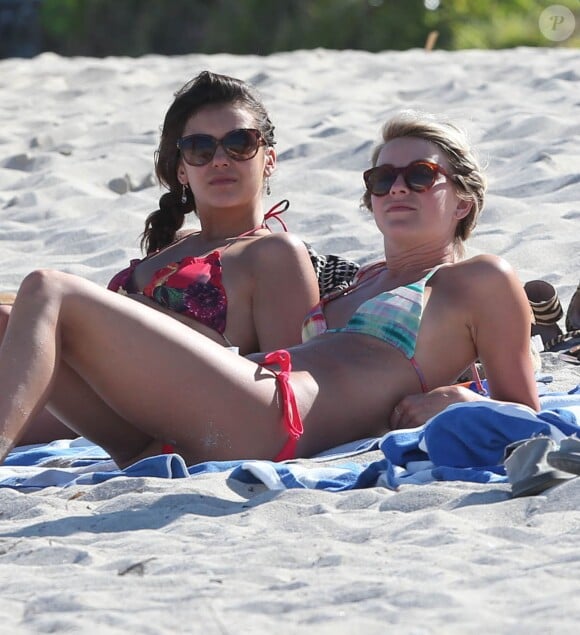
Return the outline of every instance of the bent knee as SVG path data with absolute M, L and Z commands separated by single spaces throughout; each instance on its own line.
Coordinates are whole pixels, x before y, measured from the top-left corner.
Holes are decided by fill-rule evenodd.
M 38 269 L 26 275 L 21 284 L 17 295 L 17 299 L 24 297 L 36 297 L 53 298 L 72 284 L 74 284 L 74 276 L 56 270 L 44 269 Z

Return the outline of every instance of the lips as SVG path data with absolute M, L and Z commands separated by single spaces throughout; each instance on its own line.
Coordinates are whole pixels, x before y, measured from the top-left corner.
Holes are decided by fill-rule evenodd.
M 387 214 L 388 213 L 393 212 L 403 212 L 414 211 L 415 208 L 413 206 L 401 203 L 393 203 L 395 204 L 388 205 L 386 209 Z
M 209 185 L 219 185 L 217 186 L 232 184 L 236 182 L 236 180 L 234 177 L 218 176 L 220 177 L 215 177 L 209 180 Z

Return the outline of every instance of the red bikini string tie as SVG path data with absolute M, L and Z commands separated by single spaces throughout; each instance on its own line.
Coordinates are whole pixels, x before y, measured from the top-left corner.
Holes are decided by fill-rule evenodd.
M 266 355 L 263 364 L 276 364 L 280 367 L 280 371 L 272 371 L 276 376 L 281 393 L 284 415 L 283 419 L 289 435 L 298 441 L 304 430 L 301 418 L 297 406 L 294 393 L 289 383 L 289 379 L 292 368 L 290 352 L 283 350 L 277 350 Z

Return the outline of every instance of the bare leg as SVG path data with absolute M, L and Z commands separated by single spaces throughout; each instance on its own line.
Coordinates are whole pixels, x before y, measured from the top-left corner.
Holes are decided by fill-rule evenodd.
M 75 425 L 75 421 L 83 420 L 85 427 L 100 428 L 106 420 L 111 427 L 116 423 L 115 429 L 120 425 L 127 427 L 128 423 L 121 420 L 119 416 L 107 406 L 93 390 L 65 363 L 61 360 L 49 401 L 44 409 L 34 416 L 18 439 L 20 445 L 51 441 L 58 438 L 71 438 L 77 436 Z M 11 312 L 11 306 L 3 305 L 0 309 L 0 334 L 3 339 Z M 144 446 L 150 445 L 151 439 L 140 434 Z M 115 443 L 114 434 L 110 442 Z
M 77 435 L 60 420 L 45 408 L 33 419 L 23 435 L 19 440 L 21 445 L 40 443 L 46 443 L 56 439 L 75 437 Z M 11 310 L 11 306 L 14 298 L 10 298 L 10 301 L 5 304 L 0 304 L 0 343 L 3 338 L 4 333 L 6 329 Z M 64 387 L 63 394 L 69 394 L 70 391 Z
M 125 465 L 148 453 L 150 444 L 157 449 L 159 441 L 172 442 L 188 461 L 252 457 L 273 457 L 287 439 L 281 423 L 274 377 L 249 360 L 235 355 L 174 319 L 77 277 L 55 272 L 38 271 L 31 274 L 23 281 L 0 352 L 0 433 L 3 437 L 2 458 L 7 453 L 23 430 L 51 395 L 61 364 L 65 363 L 78 374 L 109 408 L 109 415 L 99 422 L 95 417 L 82 417 L 66 423 L 109 451 L 118 464 Z
M 18 440 L 18 445 L 44 444 L 49 443 L 58 439 L 69 439 L 76 438 L 78 435 L 50 412 L 48 408 L 44 408 L 34 418 Z

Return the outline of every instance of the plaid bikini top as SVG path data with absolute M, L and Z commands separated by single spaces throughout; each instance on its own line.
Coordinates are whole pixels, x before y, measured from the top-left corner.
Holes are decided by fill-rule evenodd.
M 317 306 L 307 315 L 302 328 L 302 338 L 303 342 L 323 333 L 338 333 L 343 332 L 364 334 L 380 339 L 400 350 L 411 363 L 416 371 L 424 392 L 428 391 L 424 376 L 414 357 L 423 311 L 423 300 L 426 284 L 442 265 L 435 266 L 420 280 L 377 295 L 363 302 L 357 309 L 344 327 L 329 329 L 323 312 L 325 304 L 339 296 L 347 294 L 360 284 L 367 282 L 384 269 L 385 264 L 381 262 L 365 269 L 357 274 L 348 288 L 325 296 Z

